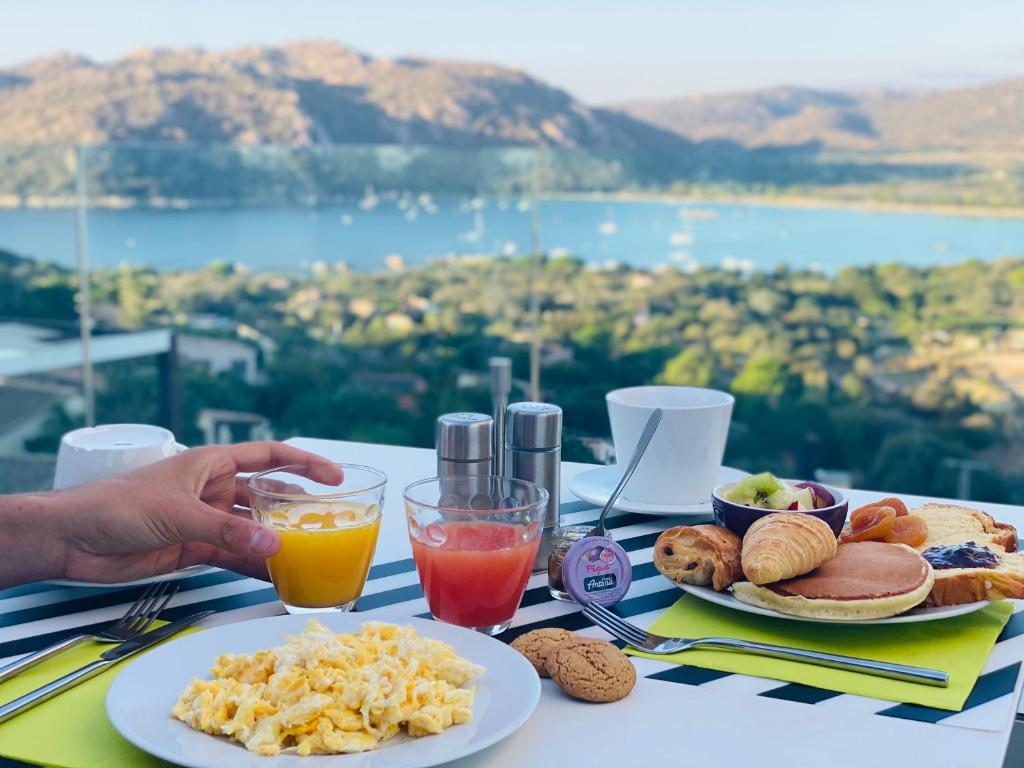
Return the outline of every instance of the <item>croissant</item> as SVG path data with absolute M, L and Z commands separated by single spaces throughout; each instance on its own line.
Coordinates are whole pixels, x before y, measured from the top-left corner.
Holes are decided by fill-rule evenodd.
M 835 555 L 838 547 L 836 537 L 829 525 L 822 520 L 811 515 L 798 512 L 781 512 L 767 515 L 757 520 L 748 530 L 742 542 L 741 562 L 743 573 L 750 582 L 761 585 L 795 577 L 809 572 Z
M 739 537 L 731 531 L 720 526 L 704 524 L 693 526 L 679 526 L 668 529 L 660 535 L 655 543 L 653 557 L 656 570 L 674 582 L 701 585 L 711 584 L 716 591 L 722 591 L 742 577 L 740 556 L 741 544 Z

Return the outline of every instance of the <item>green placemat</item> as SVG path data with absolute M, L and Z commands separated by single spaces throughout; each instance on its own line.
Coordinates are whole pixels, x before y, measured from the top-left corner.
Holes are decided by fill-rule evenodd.
M 134 660 L 130 659 L 0 725 L 0 756 L 27 762 L 63 768 L 95 768 L 99 766 L 127 766 L 143 768 L 166 767 L 171 765 L 138 749 L 122 738 L 109 722 L 105 707 L 107 690 L 117 673 Z M 113 646 L 88 643 L 48 660 L 0 685 L 0 701 L 9 701 L 97 659 L 102 652 Z M 198 630 L 181 631 L 176 637 Z
M 670 655 L 649 655 L 627 648 L 626 653 L 664 661 L 803 684 L 823 689 L 903 703 L 910 703 L 960 712 L 1013 609 L 1008 601 L 996 602 L 979 611 L 947 619 L 925 622 L 879 625 L 845 625 L 786 620 L 745 613 L 685 595 L 652 624 L 649 631 L 661 635 L 693 638 L 721 636 L 937 669 L 947 672 L 951 681 L 945 689 L 736 652 L 698 649 Z

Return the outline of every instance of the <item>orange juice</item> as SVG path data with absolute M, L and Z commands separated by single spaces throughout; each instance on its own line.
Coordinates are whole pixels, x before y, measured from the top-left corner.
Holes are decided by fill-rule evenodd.
M 375 549 L 380 523 L 378 506 L 346 502 L 300 503 L 277 506 L 264 520 L 277 529 L 282 539 L 281 550 L 267 561 L 271 578 L 282 601 L 289 605 L 306 608 L 324 608 L 344 605 L 357 599 L 363 588 Z

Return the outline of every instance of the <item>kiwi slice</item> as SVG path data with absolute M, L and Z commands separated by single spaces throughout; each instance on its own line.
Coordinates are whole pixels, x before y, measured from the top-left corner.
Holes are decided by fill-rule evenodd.
M 773 474 L 765 472 L 747 477 L 739 481 L 723 495 L 725 499 L 731 502 L 748 506 L 767 508 L 773 508 L 769 503 L 770 497 L 785 491 L 783 484 Z M 777 501 L 781 498 L 776 496 Z

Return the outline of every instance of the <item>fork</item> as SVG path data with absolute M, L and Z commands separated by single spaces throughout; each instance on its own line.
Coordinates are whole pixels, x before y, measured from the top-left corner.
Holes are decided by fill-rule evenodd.
M 119 643 L 135 639 L 145 632 L 158 617 L 178 589 L 176 584 L 172 589 L 169 581 L 150 585 L 119 620 L 94 633 L 85 633 L 74 635 L 23 657 L 0 668 L 0 682 L 10 678 L 50 657 L 87 641 L 103 643 Z
M 641 651 L 657 655 L 674 653 L 701 647 L 739 651 L 763 656 L 818 665 L 827 667 L 938 687 L 948 687 L 948 674 L 939 670 L 903 665 L 729 638 L 717 637 L 690 639 L 665 637 L 650 633 L 624 620 L 603 606 L 592 602 L 583 606 L 582 611 L 586 617 L 613 636 Z

